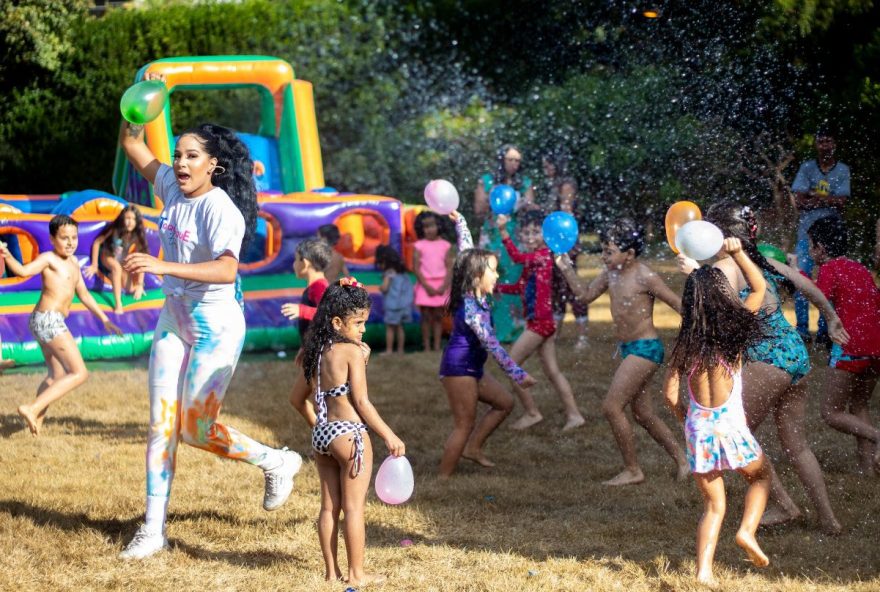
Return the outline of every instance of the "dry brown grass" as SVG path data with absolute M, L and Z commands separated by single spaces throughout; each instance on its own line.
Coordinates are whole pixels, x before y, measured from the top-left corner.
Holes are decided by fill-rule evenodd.
M 559 404 L 545 382 L 535 388 L 548 420 L 523 435 L 502 427 L 486 449 L 499 466 L 490 472 L 465 462 L 456 478 L 444 483 L 433 476 L 450 423 L 445 395 L 436 380 L 437 356 L 418 353 L 399 358 L 374 358 L 369 373 L 372 398 L 386 419 L 404 439 L 417 476 L 414 500 L 401 507 L 387 507 L 371 495 L 368 510 L 368 567 L 391 576 L 384 589 L 437 591 L 688 590 L 692 587 L 694 530 L 702 505 L 693 483 L 674 484 L 671 460 L 642 430 L 637 431 L 646 484 L 613 491 L 598 484 L 620 469 L 620 459 L 598 407 L 616 364 L 606 300 L 593 306 L 589 350 L 581 355 L 570 347 L 572 326 L 566 326 L 559 360 L 575 387 L 589 424 L 571 435 L 561 436 Z M 182 446 L 170 510 L 169 534 L 174 550 L 141 563 L 126 563 L 115 558 L 143 513 L 145 425 L 147 414 L 146 374 L 142 363 L 126 370 L 94 372 L 85 387 L 52 408 L 42 436 L 35 440 L 22 431 L 13 412 L 17 404 L 31 396 L 42 375 L 18 372 L 0 377 L 0 555 L 0 590 L 342 590 L 345 586 L 322 583 L 323 568 L 314 525 L 319 501 L 318 479 L 312 463 L 306 464 L 289 503 L 273 515 L 261 511 L 262 477 L 257 469 Z M 728 479 L 729 509 L 716 562 L 724 590 L 880 590 L 880 555 L 877 517 L 880 513 L 879 481 L 855 475 L 854 442 L 820 423 L 815 402 L 821 391 L 821 372 L 814 373 L 809 430 L 845 533 L 831 540 L 818 532 L 811 516 L 795 524 L 761 531 L 760 538 L 773 564 L 760 572 L 750 567 L 732 541 L 745 487 L 735 475 Z M 239 367 L 223 412 L 224 421 L 267 443 L 308 450 L 308 431 L 286 402 L 293 377 L 291 363 L 262 358 L 245 361 Z M 809 511 L 805 494 L 781 454 L 771 425 L 758 432 L 799 504 Z M 668 343 L 677 317 L 659 309 L 657 320 Z M 416 543 L 405 549 L 398 543 L 407 537 Z

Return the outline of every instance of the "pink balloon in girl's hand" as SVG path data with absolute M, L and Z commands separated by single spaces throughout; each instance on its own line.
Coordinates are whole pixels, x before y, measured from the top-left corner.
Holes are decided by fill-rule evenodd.
M 449 214 L 459 207 L 460 199 L 457 191 L 453 184 L 445 180 L 432 180 L 426 186 L 424 192 L 425 201 L 430 208 L 437 213 L 443 215 Z
M 405 456 L 398 457 L 388 456 L 377 471 L 375 482 L 375 491 L 380 500 L 388 504 L 397 505 L 405 502 L 411 497 L 414 487 L 414 478 L 411 465 Z

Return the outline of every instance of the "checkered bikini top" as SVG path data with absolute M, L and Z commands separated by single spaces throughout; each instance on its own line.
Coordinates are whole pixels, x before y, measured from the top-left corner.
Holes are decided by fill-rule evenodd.
M 316 386 L 315 401 L 317 409 L 317 416 L 316 425 L 327 424 L 327 412 L 326 397 L 337 397 L 347 395 L 351 392 L 351 387 L 349 382 L 334 387 L 326 391 L 322 391 L 320 382 L 321 370 L 321 355 L 319 352 L 316 375 Z

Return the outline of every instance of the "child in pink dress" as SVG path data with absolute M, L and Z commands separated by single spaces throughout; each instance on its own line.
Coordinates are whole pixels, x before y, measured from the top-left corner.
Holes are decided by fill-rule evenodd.
M 419 239 L 414 243 L 413 266 L 417 280 L 414 302 L 420 309 L 423 345 L 424 351 L 440 351 L 440 346 L 444 308 L 449 296 L 452 266 L 454 262 L 454 254 L 451 243 L 440 236 L 441 219 L 434 212 L 426 211 L 417 215 L 414 226 Z

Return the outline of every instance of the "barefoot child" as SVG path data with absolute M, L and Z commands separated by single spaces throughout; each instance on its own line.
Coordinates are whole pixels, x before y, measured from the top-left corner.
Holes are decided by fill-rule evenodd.
M 626 406 L 631 405 L 633 417 L 666 451 L 676 463 L 678 480 L 686 478 L 688 467 L 684 452 L 676 441 L 671 431 L 655 412 L 646 386 L 663 361 L 664 349 L 653 324 L 653 310 L 655 299 L 659 299 L 678 312 L 681 308 L 680 298 L 674 294 L 657 274 L 636 259 L 644 247 L 643 229 L 631 219 L 621 218 L 599 233 L 603 248 L 602 257 L 605 268 L 586 288 L 579 281 L 568 257 L 564 255 L 557 257 L 557 263 L 577 296 L 585 303 L 591 303 L 607 290 L 610 296 L 612 317 L 620 344 L 618 350 L 622 359 L 601 408 L 610 425 L 626 466 L 615 478 L 602 482 L 606 485 L 615 486 L 641 483 L 645 478 L 638 462 L 633 431 L 625 412 Z
M 484 374 L 484 365 L 490 352 L 504 372 L 519 385 L 527 389 L 536 382 L 507 353 L 500 345 L 494 333 L 491 321 L 491 309 L 487 299 L 492 293 L 498 278 L 498 258 L 493 252 L 475 248 L 465 219 L 456 211 L 450 215 L 455 220 L 459 252 L 454 265 L 448 310 L 453 317 L 453 330 L 442 356 L 439 374 L 448 398 L 453 417 L 454 427 L 446 442 L 440 464 L 440 477 L 449 477 L 454 472 L 460 458 L 471 460 L 485 467 L 495 466 L 483 453 L 484 443 L 513 409 L 513 398 L 491 374 Z M 489 408 L 480 419 L 476 418 L 478 402 L 488 403 Z
M 0 254 L 9 270 L 21 278 L 41 273 L 42 287 L 40 298 L 30 317 L 29 327 L 43 353 L 49 373 L 37 389 L 37 397 L 32 403 L 19 405 L 18 412 L 33 435 L 38 435 L 49 406 L 85 382 L 88 373 L 79 350 L 65 323 L 75 294 L 82 304 L 100 320 L 107 331 L 121 335 L 121 331 L 100 309 L 85 285 L 75 253 L 78 243 L 78 223 L 67 215 L 56 215 L 49 221 L 49 233 L 53 251 L 40 253 L 33 261 L 23 265 L 13 257 L 5 243 L 0 242 Z
M 121 295 L 123 289 L 133 294 L 134 300 L 140 300 L 144 292 L 144 277 L 140 274 L 129 274 L 122 268 L 122 262 L 130 252 L 149 253 L 148 249 L 142 215 L 139 209 L 133 205 L 128 205 L 120 213 L 115 220 L 100 233 L 93 243 L 91 251 L 91 264 L 82 271 L 87 278 L 95 276 L 99 269 L 99 265 L 105 268 L 110 277 L 115 303 L 114 314 L 124 314 Z
M 829 426 L 856 437 L 861 472 L 869 475 L 880 472 L 880 430 L 872 423 L 869 411 L 869 402 L 880 376 L 880 293 L 869 270 L 862 265 L 846 257 L 848 237 L 846 226 L 839 218 L 832 216 L 817 220 L 807 230 L 812 258 L 819 267 L 817 286 L 833 305 L 850 337 L 845 346 L 833 344 L 822 407 L 822 417 Z
M 578 408 L 570 385 L 558 366 L 555 343 L 556 323 L 553 316 L 553 255 L 542 239 L 543 213 L 534 210 L 526 212 L 519 217 L 522 252 L 514 244 L 506 228 L 508 217 L 500 214 L 495 220 L 505 248 L 513 263 L 524 265 L 518 282 L 514 284 L 497 284 L 496 289 L 499 293 L 519 294 L 522 300 L 526 321 L 526 328 L 516 340 L 510 351 L 511 358 L 520 366 L 537 350 L 539 355 L 543 372 L 555 388 L 563 405 L 566 418 L 562 431 L 568 431 L 584 424 L 585 420 Z M 544 419 L 528 390 L 514 386 L 515 391 L 524 408 L 524 415 L 512 425 L 512 429 L 526 429 Z
M 395 248 L 388 245 L 381 245 L 376 250 L 375 259 L 377 268 L 383 272 L 383 281 L 380 288 L 383 295 L 383 318 L 386 329 L 386 347 L 385 354 L 390 354 L 394 352 L 395 337 L 397 344 L 397 354 L 404 354 L 405 338 L 404 323 L 411 323 L 414 291 L 412 283 L 402 258 Z
M 723 247 L 741 269 L 752 291 L 741 304 L 720 270 L 705 265 L 689 275 L 683 293 L 681 329 L 671 354 L 664 389 L 667 404 L 684 424 L 689 465 L 704 500 L 704 510 L 697 532 L 697 581 L 714 586 L 713 561 L 726 506 L 723 470 L 736 470 L 749 481 L 743 517 L 735 540 L 757 567 L 766 567 L 770 562 L 756 541 L 755 535 L 769 495 L 770 481 L 769 470 L 760 447 L 747 426 L 742 403 L 742 367 L 747 349 L 764 338 L 767 323 L 755 314 L 763 303 L 766 283 L 760 269 L 744 254 L 739 239 L 727 238 Z M 686 380 L 689 397 L 687 412 L 680 403 L 679 388 L 681 376 Z
M 289 303 L 282 304 L 281 313 L 291 320 L 297 320 L 301 343 L 303 342 L 311 320 L 316 312 L 319 303 L 329 283 L 324 274 L 325 270 L 331 259 L 331 250 L 328 244 L 320 238 L 309 238 L 300 242 L 295 249 L 295 260 L 293 266 L 296 277 L 307 280 L 307 286 L 299 304 Z
M 338 283 L 329 287 L 319 305 L 303 350 L 302 363 L 305 381 L 298 381 L 291 399 L 293 405 L 313 427 L 312 440 L 321 488 L 321 508 L 318 521 L 318 536 L 325 564 L 325 580 L 332 581 L 343 579 L 337 556 L 339 522 L 340 512 L 344 513 L 344 534 L 348 563 L 346 582 L 356 587 L 381 582 L 385 577 L 364 572 L 365 525 L 364 512 L 372 472 L 373 456 L 370 431 L 383 440 L 390 454 L 396 457 L 405 455 L 405 446 L 382 419 L 368 397 L 366 377 L 366 354 L 370 350 L 361 342 L 371 305 L 370 295 L 353 278 L 342 278 Z M 312 406 L 306 403 L 311 396 Z
M 451 244 L 440 236 L 441 219 L 435 212 L 423 211 L 416 218 L 414 224 L 418 240 L 414 243 L 413 260 L 413 267 L 417 280 L 415 291 L 415 303 L 420 310 L 423 347 L 424 351 L 440 351 L 444 307 L 448 299 L 455 253 Z

